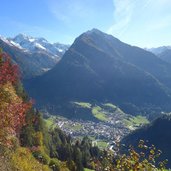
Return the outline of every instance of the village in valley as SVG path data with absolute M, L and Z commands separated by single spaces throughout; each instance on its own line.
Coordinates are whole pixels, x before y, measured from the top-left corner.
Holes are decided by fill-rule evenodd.
M 52 116 L 47 119 L 46 120 L 47 124 L 53 126 L 57 126 L 67 134 L 71 136 L 74 139 L 81 139 L 85 136 L 87 136 L 91 138 L 93 143 L 97 144 L 99 147 L 104 148 L 111 148 L 111 144 L 113 144 L 120 141 L 121 139 L 132 131 L 143 125 L 148 123 L 148 121 L 145 117 L 139 116 L 134 116 L 127 114 L 126 114 L 119 108 L 114 105 L 109 103 L 98 106 L 96 105 L 92 106 L 91 104 L 87 103 L 79 102 L 81 103 L 75 102 L 76 107 L 83 109 L 89 109 L 92 113 L 92 114 L 97 120 L 95 121 L 79 119 L 68 119 L 58 115 L 59 116 Z

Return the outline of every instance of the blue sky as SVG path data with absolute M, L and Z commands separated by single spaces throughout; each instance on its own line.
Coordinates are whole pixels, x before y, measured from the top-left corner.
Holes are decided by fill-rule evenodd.
M 1 5 L 0 16 L 0 35 L 8 37 L 12 37 L 19 33 L 24 33 L 28 35 L 39 37 L 43 37 L 52 42 L 59 42 L 68 44 L 71 44 L 77 36 L 84 32 L 93 28 L 97 28 L 118 38 L 123 41 L 132 45 L 143 47 L 155 47 L 165 45 L 171 45 L 171 0 L 0 0 Z

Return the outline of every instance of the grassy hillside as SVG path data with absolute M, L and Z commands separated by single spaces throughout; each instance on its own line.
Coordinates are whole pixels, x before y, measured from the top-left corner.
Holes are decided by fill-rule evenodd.
M 149 123 L 148 119 L 144 116 L 139 115 L 135 116 L 130 115 L 125 113 L 118 107 L 111 103 L 104 103 L 100 104 L 100 102 L 97 106 L 97 104 L 93 104 L 84 102 L 75 102 L 72 104 L 77 104 L 73 106 L 73 110 L 75 111 L 75 118 L 81 118 L 81 112 L 79 109 L 78 113 L 78 117 L 77 114 L 77 108 L 82 109 L 82 113 L 84 114 L 84 109 L 89 109 L 89 112 L 87 112 L 87 115 L 91 115 L 97 119 L 97 121 L 108 122 L 110 122 L 110 118 L 113 117 L 117 117 L 115 116 L 119 115 L 118 118 L 120 117 L 121 123 L 122 121 L 125 125 L 127 127 L 131 129 L 135 129 L 135 128 Z

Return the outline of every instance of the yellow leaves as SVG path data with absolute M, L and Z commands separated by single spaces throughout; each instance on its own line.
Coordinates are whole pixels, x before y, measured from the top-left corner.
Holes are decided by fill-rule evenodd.
M 0 111 L 4 104 L 6 106 L 8 104 L 12 102 L 19 103 L 22 101 L 21 98 L 18 97 L 14 88 L 10 82 L 6 84 L 1 87 L 0 88 Z
M 12 103 L 14 104 L 21 103 L 22 101 L 17 95 L 14 88 L 11 83 L 8 83 L 4 85 L 0 88 L 0 111 L 1 115 L 0 116 L 1 118 L 0 123 L 0 127 L 1 129 L 6 127 L 10 125 L 10 121 L 11 113 L 9 113 L 8 109 L 10 104 Z
M 23 103 L 22 99 L 17 95 L 15 89 L 12 84 L 13 83 L 8 82 L 7 83 L 0 86 L 0 127 L 0 142 L 4 144 L 5 142 L 5 144 L 9 143 L 9 137 L 16 136 L 20 129 L 24 123 L 25 117 L 25 115 L 24 115 L 27 109 L 29 108 L 30 104 Z
M 147 146 L 143 140 L 140 140 L 138 146 L 139 149 L 136 148 L 136 150 L 131 146 L 129 146 L 128 154 L 124 154 L 120 156 L 118 156 L 116 167 L 118 171 L 126 170 L 133 171 L 146 171 L 146 170 L 150 171 L 163 170 L 165 169 L 166 163 L 169 161 L 165 160 L 164 161 L 157 163 L 156 159 L 160 156 L 161 152 L 159 149 L 158 151 L 154 145 L 148 146 Z
M 43 136 L 42 132 L 36 132 L 35 137 L 35 142 L 36 146 L 43 146 Z
M 22 171 L 50 171 L 49 167 L 40 163 L 33 157 L 31 152 L 26 148 L 20 148 L 22 147 L 18 148 L 15 152 L 16 153 L 12 153 L 12 160 L 11 158 L 12 166 L 13 164 L 15 170 Z

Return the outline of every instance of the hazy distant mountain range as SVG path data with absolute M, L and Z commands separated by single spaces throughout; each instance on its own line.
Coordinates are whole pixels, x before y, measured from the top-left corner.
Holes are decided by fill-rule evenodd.
M 61 112 L 61 105 L 67 104 L 73 101 L 81 101 L 98 103 L 111 102 L 115 104 L 128 113 L 136 114 L 139 113 L 148 114 L 170 109 L 171 95 L 171 64 L 162 60 L 152 53 L 140 48 L 128 45 L 122 42 L 116 38 L 110 35 L 108 35 L 96 29 L 84 33 L 77 38 L 63 57 L 52 70 L 50 70 L 43 75 L 34 79 L 28 80 L 25 85 L 30 95 L 36 99 L 39 106 L 42 107 L 46 107 L 49 111 L 54 113 Z
M 163 53 L 163 52 L 171 49 L 171 46 L 160 46 L 162 47 L 152 48 L 146 48 L 146 50 L 147 50 L 155 54 L 155 55 L 159 55 L 159 54 Z
M 162 47 L 147 49 L 147 50 L 153 53 L 163 60 L 167 62 L 171 63 L 171 46 L 162 46 Z
M 69 45 L 59 44 L 61 43 L 56 43 L 52 44 L 43 38 L 36 38 L 28 36 L 21 34 L 20 34 L 13 38 L 5 38 L 1 36 L 0 39 L 0 46 L 5 52 L 9 53 L 12 58 L 20 67 L 24 78 L 30 78 L 35 76 L 40 75 L 53 67 L 60 59 L 65 52 L 69 47 Z

